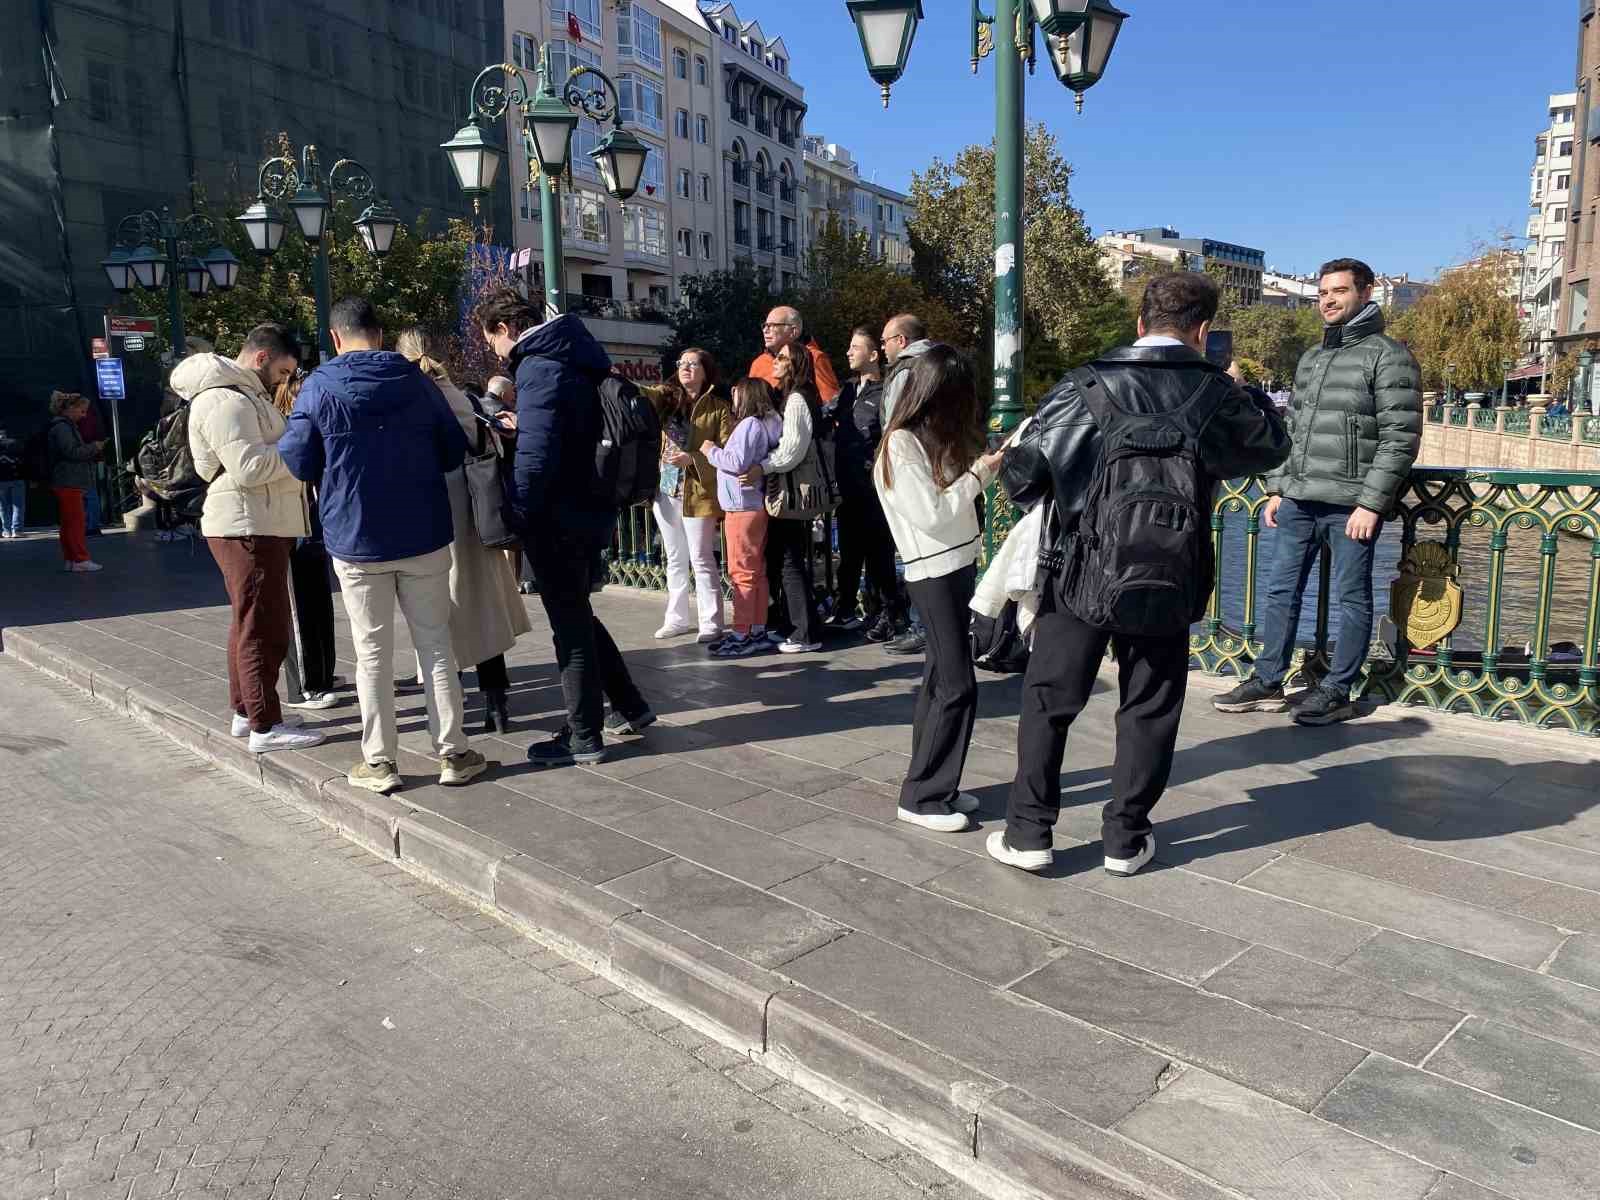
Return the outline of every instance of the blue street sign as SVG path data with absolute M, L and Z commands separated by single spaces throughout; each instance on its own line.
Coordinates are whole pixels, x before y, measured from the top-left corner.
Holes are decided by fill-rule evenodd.
M 122 361 L 118 358 L 104 358 L 95 361 L 98 391 L 101 398 L 107 400 L 120 400 L 125 398 L 124 374 Z

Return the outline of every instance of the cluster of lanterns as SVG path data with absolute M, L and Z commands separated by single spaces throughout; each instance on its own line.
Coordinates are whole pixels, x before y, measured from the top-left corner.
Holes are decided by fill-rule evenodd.
M 1082 93 L 1100 81 L 1126 15 L 1106 0 L 1029 0 L 1035 21 L 1045 33 L 1050 60 L 1060 82 L 1076 94 L 1081 109 Z M 923 17 L 921 0 L 847 0 L 847 7 L 857 26 L 870 77 L 882 87 L 884 105 L 888 104 L 889 88 L 903 76 L 918 23 Z
M 314 245 L 323 239 L 332 208 L 332 200 L 307 180 L 287 203 L 305 239 Z M 255 251 L 270 255 L 279 248 L 287 227 L 285 218 L 262 197 L 236 219 L 243 225 Z M 382 259 L 391 249 L 400 221 L 398 215 L 381 199 L 365 208 L 354 224 L 369 252 Z
M 125 293 L 135 286 L 154 291 L 165 287 L 170 266 L 182 277 L 183 286 L 193 296 L 203 296 L 214 286 L 225 291 L 234 285 L 241 263 L 233 254 L 221 245 L 214 247 L 203 258 L 192 256 L 182 257 L 175 263 L 165 254 L 147 243 L 130 250 L 120 246 L 114 248 L 101 263 L 111 285 L 118 293 Z

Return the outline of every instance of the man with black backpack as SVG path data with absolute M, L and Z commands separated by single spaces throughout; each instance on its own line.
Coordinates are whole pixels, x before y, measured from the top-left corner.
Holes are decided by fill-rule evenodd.
M 1200 273 L 1182 272 L 1156 278 L 1145 290 L 1138 322 L 1139 340 L 1071 373 L 1039 404 L 1036 420 L 1004 458 L 1000 478 L 1012 500 L 1024 508 L 1048 502 L 1039 562 L 1044 586 L 1023 693 L 1018 745 L 1018 770 L 1009 798 L 1007 828 L 989 836 L 989 855 L 1022 870 L 1042 871 L 1052 863 L 1052 830 L 1060 811 L 1060 774 L 1069 728 L 1089 699 L 1108 643 L 1117 661 L 1120 688 L 1112 798 L 1103 811 L 1104 868 L 1111 875 L 1131 876 L 1152 859 L 1156 841 L 1148 816 L 1167 785 L 1186 691 L 1189 626 L 1202 615 L 1214 582 L 1209 510 L 1217 481 L 1273 469 L 1289 454 L 1289 438 L 1271 403 L 1240 388 L 1202 353 L 1220 300 L 1217 286 Z
M 649 404 L 612 373 L 609 357 L 578 316 L 567 314 L 542 323 L 538 309 L 510 287 L 487 291 L 475 310 L 475 319 L 491 349 L 507 362 L 516 384 L 513 520 L 521 531 L 551 629 L 568 715 L 567 725 L 548 742 L 530 747 L 529 761 L 542 768 L 604 761 L 604 732 L 637 733 L 657 719 L 629 674 L 614 640 L 593 612 L 590 593 L 599 569 L 599 554 L 615 530 L 619 508 L 656 491 L 660 432 Z M 612 715 L 602 725 L 605 698 L 611 699 Z

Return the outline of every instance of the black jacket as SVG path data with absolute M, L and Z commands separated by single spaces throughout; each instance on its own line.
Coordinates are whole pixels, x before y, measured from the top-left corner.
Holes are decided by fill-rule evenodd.
M 1222 381 L 1212 385 L 1220 401 L 1190 409 L 1200 427 L 1192 430 L 1198 444 L 1203 486 L 1209 492 L 1218 481 L 1269 471 L 1283 462 L 1291 449 L 1289 436 L 1271 401 L 1262 393 L 1238 387 L 1224 372 L 1187 346 L 1134 346 L 1111 351 L 1093 364 L 1110 398 L 1131 412 L 1154 412 L 1175 409 L 1184 404 L 1211 375 Z M 1065 550 L 1065 536 L 1076 531 L 1101 454 L 1101 434 L 1070 375 L 1042 399 L 1032 424 L 1004 456 L 999 478 L 1011 500 L 1026 510 L 1051 497 L 1056 506 L 1048 535 L 1054 548 Z
M 844 385 L 832 411 L 836 423 L 835 448 L 838 479 L 841 489 L 852 495 L 872 491 L 871 469 L 883 432 L 881 407 L 885 388 L 881 380 L 869 380 L 863 388 L 859 386 L 859 378 L 851 378 Z

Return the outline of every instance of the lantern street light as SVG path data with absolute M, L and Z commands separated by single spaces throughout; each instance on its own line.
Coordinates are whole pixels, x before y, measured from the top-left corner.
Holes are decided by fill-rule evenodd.
M 148 210 L 128 215 L 117 225 L 113 248 L 101 262 L 111 287 L 121 295 L 136 286 L 152 292 L 167 289 L 173 362 L 185 356 L 186 344 L 180 287 L 197 298 L 214 286 L 225 291 L 236 283 L 238 260 L 221 244 L 220 231 L 212 220 L 196 212 L 177 220 L 165 206 L 158 212 Z M 203 258 L 195 256 L 197 250 L 209 242 L 210 246 Z
M 400 222 L 398 216 L 376 193 L 376 185 L 369 171 L 354 159 L 340 159 L 324 174 L 315 145 L 304 146 L 299 164 L 290 156 L 269 157 L 258 169 L 258 195 L 255 203 L 237 218 L 257 251 L 268 256 L 278 249 L 289 223 L 276 206 L 286 205 L 302 235 L 315 249 L 313 281 L 320 355 L 325 359 L 334 353 L 328 325 L 330 308 L 328 250 L 329 222 L 335 205 L 341 201 L 367 205 L 353 223 L 369 252 L 381 260 L 391 250 Z
M 583 116 L 599 122 L 612 121 L 612 128 L 590 154 L 609 194 L 625 205 L 638 191 L 650 149 L 622 124 L 620 99 L 615 84 L 604 72 L 587 65 L 577 65 L 563 81 L 552 78 L 547 45 L 541 49 L 535 80 L 531 84 L 524 70 L 510 63 L 491 64 L 482 70 L 469 88 L 467 121 L 442 148 L 464 193 L 472 200 L 475 214 L 492 188 L 507 151 L 499 136 L 505 114 L 516 108 L 521 120 L 521 136 L 529 160 L 530 182 L 538 180 L 546 313 L 563 312 L 561 232 L 556 191 L 559 178 L 570 169 L 571 137 Z M 593 81 L 589 87 L 581 85 L 586 76 Z
M 1501 361 L 1502 373 L 1502 392 L 1500 402 L 1500 407 L 1507 407 L 1509 403 L 1509 376 L 1515 365 L 1512 360 L 1507 359 Z
M 1024 61 L 1033 70 L 1036 34 L 1042 29 L 1050 61 L 1061 83 L 1077 94 L 1077 108 L 1082 111 L 1082 93 L 1101 79 L 1126 15 L 1107 0 L 994 0 L 993 16 L 985 16 L 971 0 L 971 66 L 975 74 L 979 60 L 998 48 L 996 60 L 995 313 L 993 330 L 995 395 L 990 427 L 992 441 L 1006 439 L 1022 418 L 1024 233 L 1023 220 Z M 902 76 L 922 13 L 920 0 L 846 0 L 845 8 L 857 26 L 869 76 L 879 84 L 887 107 L 890 85 Z

